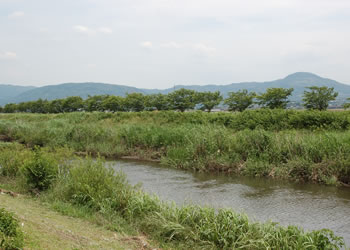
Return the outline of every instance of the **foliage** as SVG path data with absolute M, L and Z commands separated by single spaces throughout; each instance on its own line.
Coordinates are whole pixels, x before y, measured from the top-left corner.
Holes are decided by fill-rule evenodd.
M 209 113 L 214 107 L 218 106 L 223 99 L 219 91 L 215 91 L 217 92 L 200 92 L 196 95 L 198 95 L 198 102 L 200 103 L 201 107 L 201 109 L 205 111 L 206 109 Z
M 189 109 L 194 109 L 194 108 L 198 101 L 197 100 L 197 96 L 195 91 L 182 88 L 173 92 L 169 93 L 169 99 L 171 107 L 175 110 L 179 110 L 182 112 Z
M 60 176 L 59 182 L 55 186 L 55 196 L 65 201 L 84 206 L 87 206 L 96 210 L 102 210 L 106 205 L 121 210 L 127 205 L 122 201 L 128 197 L 130 188 L 126 181 L 125 175 L 121 173 L 115 173 L 111 168 L 107 168 L 101 159 L 97 159 L 97 161 L 88 158 L 86 159 L 73 162 L 70 166 L 67 172 L 63 172 Z
M 41 191 L 48 189 L 57 177 L 58 171 L 58 166 L 54 159 L 42 154 L 40 148 L 36 147 L 34 150 L 34 155 L 28 160 L 24 163 L 22 171 L 27 183 L 29 187 Z
M 256 96 L 257 101 L 258 99 L 258 104 L 264 107 L 266 107 L 272 109 L 285 109 L 287 105 L 288 101 L 288 97 L 291 95 L 294 90 L 293 88 L 286 89 L 284 88 L 268 88 L 265 93 Z
M 103 110 L 105 110 L 115 112 L 120 111 L 124 111 L 125 107 L 124 100 L 122 97 L 116 96 L 109 96 L 103 100 L 102 104 Z
M 348 102 L 349 103 L 344 103 L 343 108 L 345 109 L 349 109 L 350 107 L 350 103 Z M 347 98 L 347 101 L 350 101 L 350 98 Z
M 145 107 L 145 96 L 141 93 L 132 93 L 126 95 L 125 102 L 126 109 L 129 111 L 133 111 L 138 112 L 143 111 Z
M 71 96 L 73 97 L 68 97 L 63 100 L 62 103 L 62 111 L 65 112 L 75 112 L 80 110 L 84 108 L 84 102 L 82 98 L 77 96 Z M 88 103 L 88 108 L 92 109 L 92 103 L 90 99 L 87 103 Z M 53 100 L 52 102 L 54 102 Z M 57 113 L 59 113 L 58 111 Z
M 308 109 L 326 110 L 328 107 L 330 101 L 335 100 L 338 95 L 338 93 L 334 91 L 334 87 L 330 88 L 325 86 L 323 87 L 311 86 L 313 87 L 308 87 L 309 91 L 304 91 L 304 96 L 303 100 L 304 102 L 304 106 Z
M 110 169 L 106 168 L 101 160 L 94 161 L 88 159 L 71 163 L 66 174 L 59 176 L 60 180 L 49 190 L 49 194 L 55 200 L 67 202 L 105 214 L 117 213 L 128 222 L 140 230 L 165 241 L 181 244 L 185 244 L 188 248 L 195 247 L 222 249 L 242 248 L 257 249 L 267 248 L 274 249 L 303 249 L 307 247 L 322 248 L 339 248 L 343 245 L 343 241 L 340 237 L 336 237 L 331 230 L 323 230 L 308 232 L 293 226 L 282 227 L 275 223 L 261 223 L 251 222 L 245 214 L 240 214 L 227 209 L 220 209 L 216 211 L 211 208 L 196 206 L 177 206 L 160 201 L 158 197 L 149 195 L 142 192 L 136 187 L 130 186 L 125 180 L 125 176 L 120 173 L 115 173 Z
M 23 233 L 20 228 L 18 221 L 14 216 L 12 213 L 8 212 L 4 209 L 0 207 L 0 249 L 9 250 L 22 249 L 24 244 L 23 237 Z
M 8 145 L 4 145 L 0 147 L 0 176 L 4 176 L 13 177 L 17 176 L 18 173 L 20 168 L 21 168 L 24 163 L 24 161 L 28 159 L 30 155 L 28 151 L 24 149 L 22 145 L 16 144 L 12 144 Z
M 238 113 L 176 112 L 100 113 L 71 113 L 56 115 L 34 115 L 22 114 L 2 115 L 0 121 L 0 134 L 31 146 L 38 144 L 52 148 L 60 147 L 65 145 L 76 152 L 85 152 L 95 155 L 117 158 L 121 156 L 130 155 L 148 159 L 157 159 L 170 166 L 180 168 L 201 171 L 222 171 L 235 172 L 242 175 L 263 176 L 300 181 L 308 181 L 336 185 L 342 183 L 350 183 L 350 153 L 349 149 L 350 135 L 348 130 L 349 124 L 349 111 L 339 112 L 303 111 L 262 109 L 245 111 Z M 18 165 L 22 163 L 10 160 L 5 162 L 5 166 Z M 4 160 L 10 158 L 12 154 L 8 152 L 4 156 Z M 11 171 L 12 167 L 4 167 Z
M 99 95 L 95 96 L 90 96 L 86 99 L 84 103 L 86 111 L 91 111 L 89 112 L 96 111 L 103 111 L 103 101 L 108 97 L 105 95 Z
M 253 103 L 253 99 L 254 99 L 256 95 L 254 92 L 248 93 L 249 92 L 245 89 L 237 92 L 229 92 L 228 97 L 224 101 L 225 104 L 228 105 L 228 109 L 231 111 L 239 111 L 241 112 L 250 107 Z
M 168 96 L 167 95 L 159 94 L 150 94 L 152 95 L 148 95 L 146 106 L 149 110 L 153 110 L 151 109 L 155 108 L 159 111 L 164 110 L 168 110 L 170 109 L 170 105 Z

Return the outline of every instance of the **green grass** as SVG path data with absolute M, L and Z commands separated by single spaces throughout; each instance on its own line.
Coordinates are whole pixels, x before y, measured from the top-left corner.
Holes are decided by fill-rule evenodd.
M 129 185 L 123 173 L 114 171 L 106 166 L 102 159 L 79 158 L 64 160 L 62 151 L 43 148 L 39 156 L 41 160 L 51 158 L 57 162 L 59 169 L 55 174 L 54 182 L 44 191 L 40 192 L 40 201 L 63 214 L 73 216 L 122 234 L 146 234 L 148 239 L 164 248 L 187 249 L 234 249 L 238 248 L 249 249 L 340 249 L 343 245 L 343 240 L 335 235 L 329 230 L 322 230 L 307 232 L 295 226 L 283 227 L 273 222 L 259 223 L 250 221 L 245 214 L 240 214 L 228 209 L 215 210 L 209 207 L 191 206 L 185 205 L 181 207 L 161 201 L 158 197 L 145 194 L 137 187 Z M 63 239 L 59 228 L 65 228 L 69 226 L 61 224 L 67 219 L 60 217 L 46 224 L 51 226 L 50 233 L 40 236 L 32 226 L 27 233 L 26 244 L 34 248 L 49 247 L 47 240 L 53 236 L 53 243 Z M 23 175 L 23 164 L 14 177 L 3 177 L 8 187 L 15 183 L 14 187 L 23 187 L 22 192 L 28 192 L 32 190 L 32 186 L 26 184 L 27 175 Z M 47 220 L 45 213 L 41 213 L 41 218 L 37 217 L 40 212 L 34 208 L 27 207 L 26 217 L 29 212 L 33 215 L 32 224 L 36 222 L 42 227 L 41 222 Z M 80 235 L 84 235 L 86 228 L 82 227 L 77 233 L 68 233 L 68 238 L 73 237 L 79 239 L 85 244 Z M 29 159 L 38 153 L 25 148 L 19 148 L 14 152 L 29 151 Z M 0 152 L 6 152 L 8 148 L 18 147 L 7 143 L 0 148 Z M 20 217 L 25 209 L 16 208 L 17 214 L 23 221 L 25 217 Z M 5 207 L 9 209 L 10 202 L 4 201 Z M 66 242 L 68 244 L 76 244 L 75 240 Z M 32 203 L 28 202 L 28 206 Z
M 224 113 L 214 114 L 209 114 L 202 112 L 183 113 L 169 112 L 113 113 L 74 113 L 53 115 L 21 114 L 0 115 L 0 136 L 7 140 L 14 140 L 31 147 L 37 145 L 51 148 L 66 147 L 76 152 L 85 152 L 95 156 L 101 155 L 110 158 L 119 158 L 125 156 L 133 156 L 145 159 L 160 160 L 163 164 L 173 167 L 198 171 L 218 171 L 233 172 L 244 175 L 314 182 L 330 185 L 350 184 L 350 131 L 342 129 L 339 121 L 348 121 L 348 112 L 319 112 L 279 110 L 260 110 L 233 114 Z M 284 120 L 288 120 L 286 128 L 291 124 L 307 123 L 308 129 L 274 129 L 272 125 L 280 126 Z M 9 161 L 14 160 L 10 156 Z M 239 124 L 232 126 L 228 124 Z M 224 119 L 229 119 L 229 123 Z

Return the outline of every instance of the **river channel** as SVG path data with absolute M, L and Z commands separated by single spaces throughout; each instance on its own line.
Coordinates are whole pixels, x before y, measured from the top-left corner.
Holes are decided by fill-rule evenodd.
M 285 225 L 293 225 L 300 226 L 307 230 L 312 230 L 326 228 L 333 230 L 336 235 L 344 237 L 347 246 L 350 246 L 350 188 L 343 188 L 331 187 L 314 184 L 301 184 L 271 180 L 262 178 L 250 178 L 239 176 L 230 176 L 223 174 L 196 173 L 163 167 L 158 164 L 138 161 L 119 161 L 110 163 L 115 170 L 123 170 L 131 184 L 141 183 L 144 191 L 158 195 L 161 199 L 175 202 L 179 204 L 197 204 L 209 206 L 216 208 L 230 208 L 238 212 L 245 212 L 253 220 L 263 222 L 269 220 Z

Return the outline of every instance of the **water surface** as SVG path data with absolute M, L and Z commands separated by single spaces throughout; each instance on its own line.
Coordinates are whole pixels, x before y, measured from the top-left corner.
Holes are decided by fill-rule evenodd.
M 163 167 L 157 164 L 134 161 L 119 161 L 111 163 L 114 169 L 123 171 L 131 184 L 141 183 L 145 192 L 157 194 L 163 200 L 174 201 L 178 204 L 197 204 L 210 206 L 216 208 L 231 208 L 237 211 L 247 213 L 251 219 L 262 222 L 269 220 L 285 225 L 295 225 L 300 226 L 307 230 L 312 230 L 326 228 L 333 230 L 339 236 L 343 236 L 347 246 L 350 246 L 350 188 L 329 187 L 315 184 L 300 184 L 277 181 L 260 178 L 250 178 L 239 176 L 230 176 L 223 174 L 196 173 Z

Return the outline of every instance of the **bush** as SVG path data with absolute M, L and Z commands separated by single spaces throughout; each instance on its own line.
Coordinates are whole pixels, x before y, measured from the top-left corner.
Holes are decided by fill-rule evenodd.
M 30 154 L 29 150 L 26 150 L 22 145 L 16 144 L 6 143 L 2 143 L 2 145 L 0 145 L 0 176 L 15 177 L 19 171 L 20 167 L 22 166 L 24 161 L 29 158 Z
M 127 204 L 126 198 L 130 193 L 131 189 L 127 183 L 125 175 L 121 173 L 114 173 L 113 169 L 107 168 L 102 160 L 99 159 L 96 161 L 89 159 L 77 161 L 71 165 L 66 173 L 61 173 L 59 180 L 53 189 L 54 196 L 68 202 L 78 205 L 86 206 L 98 211 L 106 208 L 106 206 L 117 210 L 122 210 Z
M 36 147 L 34 150 L 34 153 L 31 158 L 24 163 L 22 170 L 24 176 L 27 184 L 31 189 L 36 189 L 40 191 L 46 190 L 50 187 L 53 182 L 57 177 L 58 171 L 58 165 L 55 160 L 51 156 L 45 155 L 41 152 L 40 148 Z
M 8 212 L 4 209 L 0 207 L 0 249 L 8 250 L 17 249 L 22 249 L 23 245 L 23 234 L 19 227 L 18 221 L 17 220 L 12 213 Z

